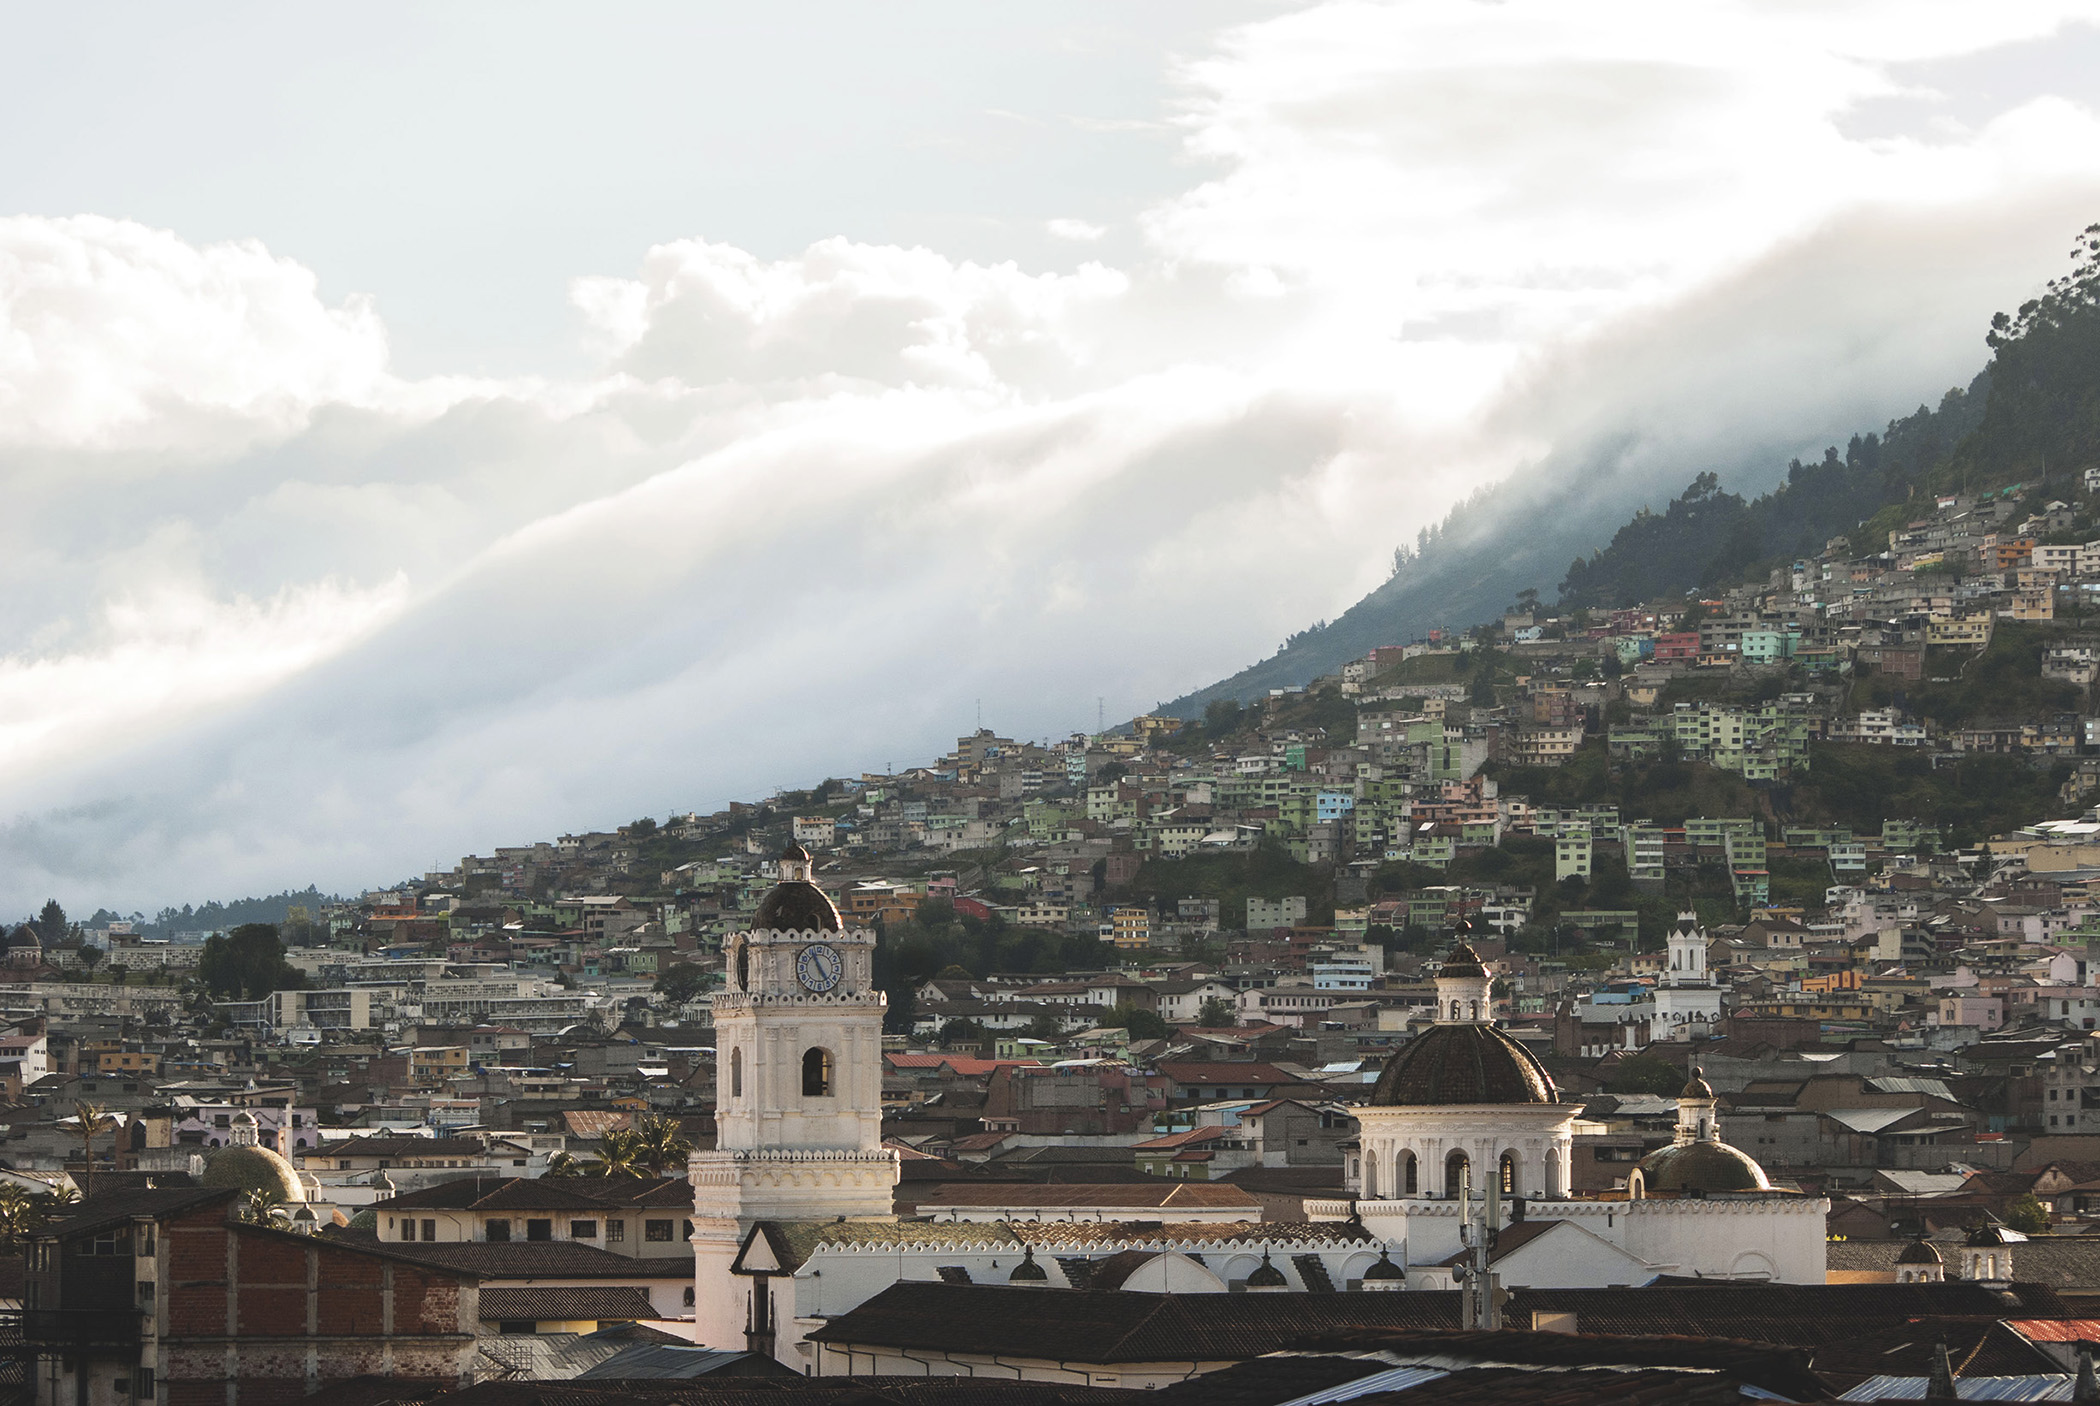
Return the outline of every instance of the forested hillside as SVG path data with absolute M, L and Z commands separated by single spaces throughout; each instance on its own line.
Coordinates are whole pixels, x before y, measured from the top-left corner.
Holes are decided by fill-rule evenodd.
M 1818 463 L 1790 463 L 1784 484 L 1753 500 L 1725 491 L 1715 466 L 1699 469 L 1685 492 L 1658 514 L 1644 507 L 1627 522 L 1606 461 L 1547 485 L 1507 484 L 1462 503 L 1443 523 L 1396 552 L 1394 576 L 1338 618 L 1293 635 L 1272 657 L 1162 707 L 1174 715 L 1199 718 L 1212 700 L 1252 698 L 1278 686 L 1302 684 L 1379 645 L 1416 638 L 1437 626 L 1467 627 L 1492 617 L 1526 588 L 1550 595 L 1555 581 L 1567 605 L 1618 605 L 1720 584 L 1820 548 L 1829 538 L 1866 527 L 1855 544 L 1863 548 L 1907 516 L 1905 505 L 1926 493 L 1985 490 L 2016 482 L 2043 488 L 2100 463 L 2100 223 L 2082 232 L 2071 251 L 2072 270 L 2014 313 L 1996 316 L 1986 336 L 1991 361 L 1971 382 L 1877 432 L 1855 434 L 1842 454 L 1833 446 Z

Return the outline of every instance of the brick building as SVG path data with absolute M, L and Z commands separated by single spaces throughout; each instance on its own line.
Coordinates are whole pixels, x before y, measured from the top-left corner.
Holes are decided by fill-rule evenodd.
M 117 1190 L 97 1196 L 35 1237 L 24 1288 L 24 1340 L 39 1406 L 135 1406 L 146 1401 L 176 1406 L 278 1406 L 350 1377 L 376 1375 L 430 1383 L 435 1391 L 469 1384 L 476 1351 L 479 1285 L 475 1275 L 413 1261 L 380 1247 L 291 1232 L 241 1220 L 242 1196 L 233 1189 Z

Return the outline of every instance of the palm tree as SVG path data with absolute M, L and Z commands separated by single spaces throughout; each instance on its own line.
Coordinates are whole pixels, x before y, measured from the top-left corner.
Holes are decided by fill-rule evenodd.
M 83 1197 L 92 1197 L 93 1141 L 96 1136 L 121 1126 L 121 1119 L 93 1103 L 76 1102 L 77 1131 L 82 1138 L 85 1168 L 83 1184 Z
M 641 1137 L 633 1131 L 615 1129 L 604 1133 L 599 1142 L 599 1160 L 592 1169 L 592 1175 L 603 1177 L 639 1175 L 645 1165 L 645 1149 Z
M 581 1176 L 587 1174 L 586 1164 L 567 1152 L 563 1151 L 554 1154 L 549 1160 L 545 1176 L 551 1178 L 567 1178 Z
M 667 1167 L 683 1167 L 693 1150 L 691 1143 L 684 1135 L 678 1121 L 665 1115 L 648 1115 L 637 1121 L 633 1135 L 639 1144 L 637 1162 L 649 1171 L 661 1175 Z
M 0 1186 L 0 1242 L 12 1249 L 31 1237 L 44 1221 L 43 1211 L 38 1202 L 17 1185 L 10 1183 Z
M 288 1222 L 290 1214 L 279 1192 L 267 1187 L 257 1187 L 245 1192 L 243 1209 L 246 1219 L 267 1225 L 283 1220 Z

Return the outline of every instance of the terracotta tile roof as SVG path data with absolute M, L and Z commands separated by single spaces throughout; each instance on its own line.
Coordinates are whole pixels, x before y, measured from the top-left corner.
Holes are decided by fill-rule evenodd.
M 379 1242 L 368 1236 L 344 1234 L 335 1237 L 350 1245 L 381 1250 L 395 1257 L 465 1272 L 493 1281 L 550 1277 L 624 1280 L 638 1282 L 691 1279 L 692 1262 L 673 1258 L 635 1258 L 571 1242 L 487 1242 L 415 1243 Z
M 1042 1209 L 1087 1208 L 1149 1209 L 1155 1207 L 1245 1209 L 1257 1217 L 1261 1202 L 1236 1186 L 1156 1180 L 1151 1183 L 1071 1183 L 941 1184 L 919 1199 L 921 1206 L 985 1206 Z
M 1458 1322 L 1458 1294 L 1431 1290 L 1400 1294 L 1157 1295 L 1088 1290 L 1039 1289 L 908 1281 L 897 1283 L 810 1334 L 817 1341 L 1085 1363 L 1235 1361 L 1283 1348 L 1299 1338 L 1351 1328 L 1453 1327 Z
M 1063 1248 L 1172 1248 L 1242 1244 L 1253 1246 L 1330 1246 L 1373 1240 L 1367 1230 L 1342 1222 L 1237 1221 L 1224 1223 L 1164 1222 L 1154 1220 L 1068 1221 L 1050 1219 L 1018 1221 L 763 1221 L 756 1227 L 767 1239 L 777 1260 L 792 1272 L 819 1249 L 864 1246 L 922 1246 L 930 1248 L 1034 1246 L 1041 1255 Z
M 480 1295 L 479 1317 L 484 1321 L 529 1320 L 539 1321 L 646 1320 L 657 1316 L 645 1289 L 629 1286 L 573 1286 L 546 1288 L 485 1288 Z

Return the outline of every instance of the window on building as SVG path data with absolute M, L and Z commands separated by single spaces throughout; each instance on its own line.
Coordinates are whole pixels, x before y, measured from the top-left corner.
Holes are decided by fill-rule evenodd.
M 498 1320 L 498 1333 L 504 1335 L 529 1335 L 536 1332 L 538 1326 L 534 1320 Z
M 671 1242 L 673 1238 L 673 1222 L 668 1219 L 650 1219 L 645 1221 L 645 1240 L 651 1242 Z
M 571 1239 L 598 1239 L 598 1221 L 589 1219 L 571 1220 L 569 1231 Z
M 507 1218 L 492 1218 L 485 1222 L 485 1239 L 489 1242 L 502 1243 L 509 1242 L 511 1238 L 511 1221 Z
M 743 1052 L 739 1048 L 732 1051 L 730 1066 L 730 1093 L 732 1098 L 742 1097 L 743 1091 Z
M 526 1219 L 526 1240 L 534 1242 L 552 1241 L 552 1219 Z
M 435 1219 L 425 1219 L 421 1221 L 422 1229 L 422 1239 L 427 1242 L 433 1242 L 437 1240 L 437 1223 Z
M 400 1223 L 400 1239 L 404 1241 L 414 1241 L 416 1237 L 415 1222 L 412 1218 L 403 1218 Z
M 802 1064 L 802 1094 L 807 1097 L 828 1096 L 832 1093 L 833 1073 L 833 1061 L 830 1052 L 820 1047 L 812 1047 L 804 1053 Z
M 625 1232 L 625 1224 L 623 1220 L 614 1219 L 606 1221 L 606 1240 L 610 1243 L 624 1242 Z

